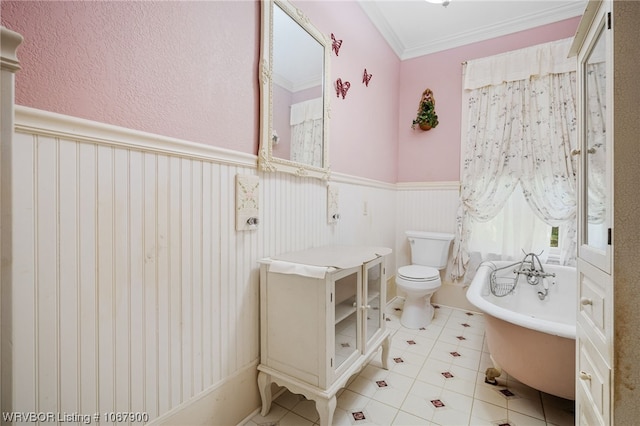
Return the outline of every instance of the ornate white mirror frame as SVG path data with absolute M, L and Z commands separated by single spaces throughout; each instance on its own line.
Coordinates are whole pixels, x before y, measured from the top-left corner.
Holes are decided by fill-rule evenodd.
M 270 0 L 261 2 L 262 8 L 260 76 L 260 143 L 258 163 L 261 170 L 286 172 L 301 176 L 308 176 L 328 180 L 330 176 L 328 152 L 329 86 L 329 67 L 330 45 L 327 37 L 320 32 L 301 11 L 286 0 Z M 303 138 L 294 136 L 302 133 L 315 136 Z

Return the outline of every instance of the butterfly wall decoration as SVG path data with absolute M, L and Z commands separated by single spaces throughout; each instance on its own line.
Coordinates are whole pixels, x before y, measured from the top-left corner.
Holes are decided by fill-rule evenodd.
M 339 77 L 336 81 L 336 91 L 338 99 L 342 94 L 342 99 L 344 99 L 350 87 L 350 82 L 348 81 L 343 82 Z
M 331 33 L 332 47 L 332 49 L 335 53 L 337 57 L 339 52 L 339 51 L 341 47 L 343 40 L 337 40 L 334 35 L 335 34 Z
M 368 85 L 372 77 L 372 74 L 367 73 L 367 69 L 365 67 L 364 71 L 363 78 L 362 82 L 368 87 Z

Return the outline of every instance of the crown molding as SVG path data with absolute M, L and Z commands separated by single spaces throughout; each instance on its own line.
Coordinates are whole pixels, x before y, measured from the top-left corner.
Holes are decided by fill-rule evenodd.
M 405 46 L 386 19 L 374 1 L 360 0 L 359 4 L 369 18 L 396 54 L 400 60 L 405 60 L 498 37 L 579 16 L 584 13 L 584 2 L 572 2 L 537 13 L 529 14 L 517 19 L 504 21 L 470 30 L 432 39 L 423 44 L 414 46 Z
M 358 3 L 373 24 L 378 30 L 400 60 L 405 49 L 403 44 L 376 4 L 376 2 L 364 0 L 359 0 Z

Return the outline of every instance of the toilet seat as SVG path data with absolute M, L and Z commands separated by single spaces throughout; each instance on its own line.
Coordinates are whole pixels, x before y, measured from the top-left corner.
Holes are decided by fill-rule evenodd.
M 438 270 L 432 267 L 425 266 L 419 265 L 408 265 L 398 268 L 398 276 L 406 281 L 423 282 L 433 281 L 441 278 Z

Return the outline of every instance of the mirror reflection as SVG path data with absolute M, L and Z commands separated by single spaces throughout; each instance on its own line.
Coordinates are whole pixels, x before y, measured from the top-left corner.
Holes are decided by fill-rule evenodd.
M 284 0 L 262 1 L 261 70 L 260 146 L 258 161 L 260 168 L 267 171 L 280 171 L 306 176 L 328 179 L 329 174 L 327 138 L 328 118 L 328 78 L 329 45 L 328 38 L 315 28 L 301 10 Z
M 585 99 L 586 103 L 586 158 L 585 162 L 587 187 L 587 218 L 586 241 L 589 246 L 605 251 L 607 244 L 607 220 L 606 143 L 606 50 L 604 33 L 601 31 L 595 44 L 586 61 Z
M 273 113 L 273 156 L 321 168 L 323 164 L 323 58 L 323 46 L 276 4 L 273 11 L 272 103 Z

